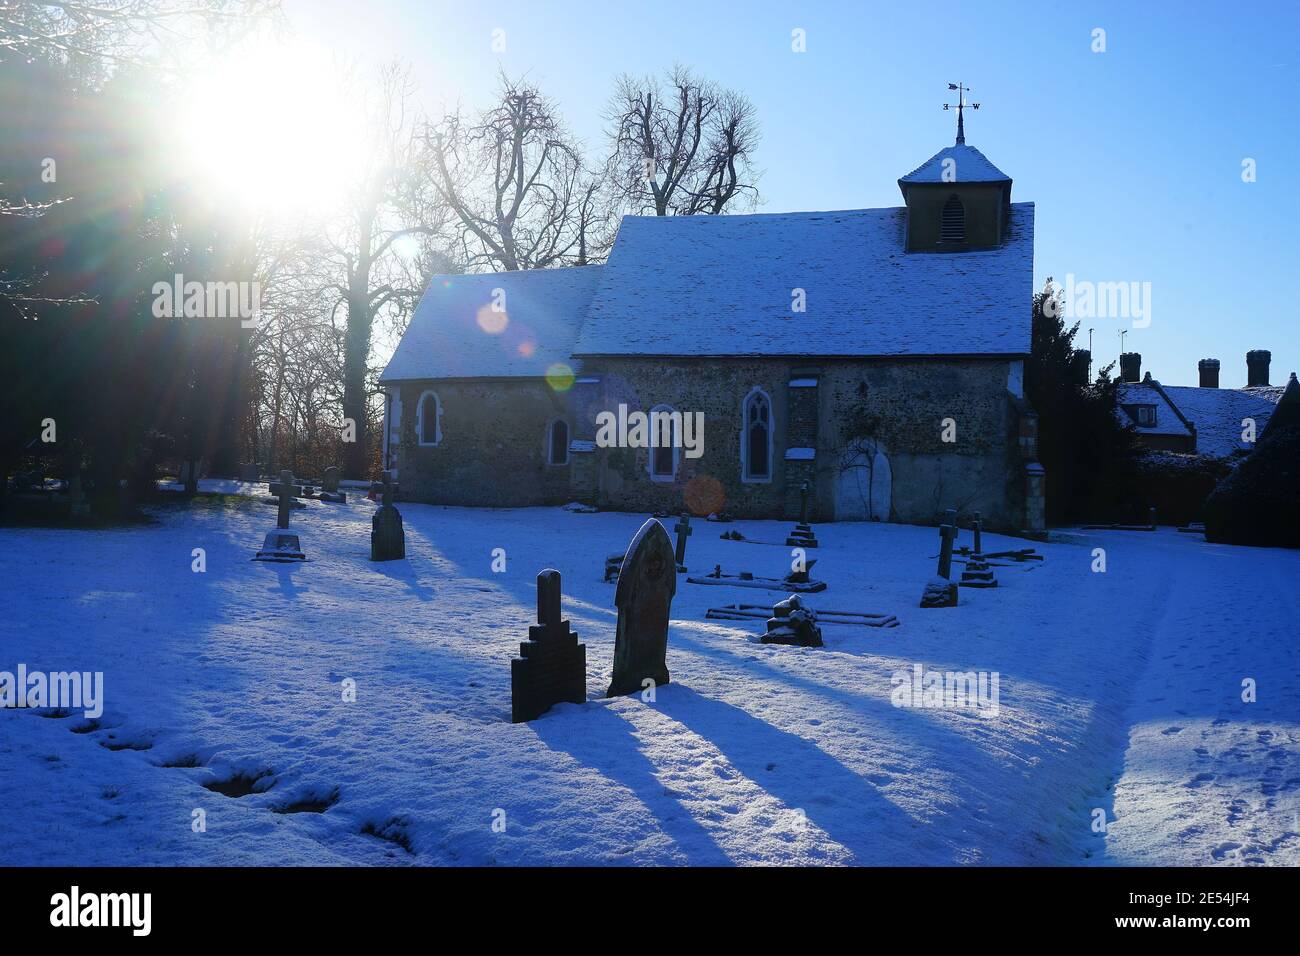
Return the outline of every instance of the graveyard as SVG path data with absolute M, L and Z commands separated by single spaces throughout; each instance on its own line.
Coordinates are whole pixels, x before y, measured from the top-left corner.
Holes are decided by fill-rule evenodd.
M 984 531 L 977 545 L 968 515 L 949 515 L 943 528 L 869 522 L 718 521 L 558 508 L 473 509 L 392 501 L 392 488 L 311 490 L 288 474 L 270 482 L 202 480 L 200 496 L 151 506 L 149 527 L 0 529 L 0 568 L 10 609 L 4 666 L 56 672 L 90 660 L 103 667 L 103 714 L 46 707 L 0 708 L 0 841 L 7 864 L 274 865 L 959 865 L 1300 864 L 1300 735 L 1287 704 L 1300 689 L 1299 552 L 1215 545 L 1178 530 L 1060 529 L 1039 542 Z M 991 706 L 929 706 L 925 675 L 971 675 L 996 692 Z

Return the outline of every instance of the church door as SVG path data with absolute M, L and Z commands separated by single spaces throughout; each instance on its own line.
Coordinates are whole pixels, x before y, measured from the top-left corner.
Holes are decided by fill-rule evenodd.
M 840 521 L 867 520 L 889 521 L 892 492 L 892 471 L 883 447 L 873 442 L 865 442 L 852 450 L 842 459 L 836 483 L 835 502 L 835 518 Z

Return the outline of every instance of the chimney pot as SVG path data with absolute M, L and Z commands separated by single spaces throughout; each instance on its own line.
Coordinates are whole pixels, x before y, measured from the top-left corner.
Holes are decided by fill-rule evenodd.
M 1199 379 L 1199 386 L 1203 388 L 1219 388 L 1220 360 L 1212 358 L 1208 358 L 1198 361 Z
M 1271 360 L 1271 352 L 1267 350 L 1250 350 L 1246 354 L 1248 377 L 1247 387 L 1269 386 L 1269 368 Z
M 1134 352 L 1121 353 L 1120 359 L 1121 381 L 1128 383 L 1138 383 L 1141 378 L 1141 354 Z

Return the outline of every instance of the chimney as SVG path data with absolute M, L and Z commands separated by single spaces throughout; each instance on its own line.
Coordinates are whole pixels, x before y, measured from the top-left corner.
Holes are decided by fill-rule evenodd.
M 1127 352 L 1120 355 L 1121 381 L 1128 383 L 1138 383 L 1141 378 L 1141 354 L 1134 352 Z
M 1248 377 L 1247 387 L 1265 386 L 1269 385 L 1269 368 L 1271 360 L 1271 352 L 1267 350 L 1250 350 L 1246 354 Z
M 1199 386 L 1203 388 L 1219 388 L 1220 360 L 1211 358 L 1198 361 L 1199 379 Z

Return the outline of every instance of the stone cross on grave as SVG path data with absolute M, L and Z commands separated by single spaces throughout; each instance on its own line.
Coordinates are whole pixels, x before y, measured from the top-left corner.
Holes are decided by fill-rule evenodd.
M 806 479 L 800 484 L 800 511 L 799 524 L 807 524 L 807 502 L 809 490 L 809 484 Z
M 391 472 L 385 470 L 382 474 L 382 494 L 381 505 L 384 507 L 391 507 L 394 502 L 394 489 Z
M 973 555 L 982 555 L 982 544 L 981 540 L 982 528 L 981 512 L 974 512 L 972 523 L 973 537 Z
M 690 515 L 683 513 L 674 528 L 676 534 L 675 561 L 678 571 L 685 570 L 685 557 L 687 538 L 693 533 L 690 524 Z
M 949 509 L 945 513 L 945 523 L 940 526 L 941 548 L 938 567 L 938 576 L 950 580 L 951 572 L 953 545 L 958 533 L 956 523 L 956 510 Z
M 279 499 L 277 525 L 279 529 L 286 530 L 290 527 L 289 520 L 290 509 L 293 498 L 293 476 L 291 470 L 282 470 L 280 474 L 280 481 L 278 495 Z

